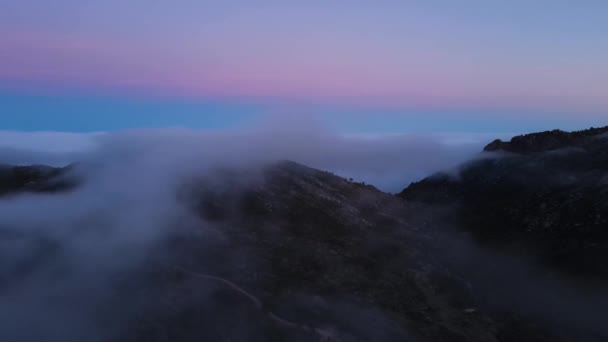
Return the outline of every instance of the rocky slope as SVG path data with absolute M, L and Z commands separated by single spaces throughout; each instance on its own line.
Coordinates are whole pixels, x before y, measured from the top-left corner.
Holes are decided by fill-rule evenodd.
M 136 324 L 144 327 L 135 331 L 131 339 L 153 341 L 192 340 L 197 336 L 209 340 L 230 340 L 277 341 L 288 340 L 317 341 L 324 337 L 317 330 L 327 333 L 327 341 L 401 341 L 414 340 L 451 341 L 493 341 L 502 327 L 483 314 L 467 314 L 474 302 L 468 295 L 465 284 L 442 265 L 432 237 L 408 222 L 406 204 L 369 186 L 350 182 L 339 177 L 289 162 L 284 162 L 263 169 L 252 181 L 242 181 L 252 175 L 222 170 L 214 175 L 195 180 L 182 195 L 207 224 L 212 225 L 226 240 L 210 247 L 205 237 L 191 232 L 172 241 L 169 247 L 169 268 L 151 271 L 155 276 L 173 278 L 168 291 L 160 290 L 164 304 L 151 311 L 159 313 L 155 318 L 145 317 Z M 180 294 L 192 284 L 224 293 L 225 298 L 214 301 L 205 298 L 181 315 L 166 315 L 175 304 L 193 299 Z M 257 300 L 252 300 L 224 282 L 210 280 L 209 274 L 237 284 Z M 232 330 L 235 320 L 249 322 L 246 330 Z M 278 317 L 296 325 L 281 323 L 271 317 Z M 208 260 L 225 260 L 220 265 Z M 206 324 L 212 314 L 217 318 Z
M 51 299 L 58 311 L 77 298 L 80 291 L 96 291 L 82 298 L 94 297 L 94 326 L 105 326 L 110 333 L 104 340 L 131 341 L 508 341 L 521 339 L 547 341 L 553 336 L 549 326 L 539 328 L 509 310 L 496 311 L 477 299 L 467 280 L 446 261 L 453 257 L 442 237 L 442 232 L 425 225 L 423 212 L 394 197 L 367 186 L 290 162 L 283 162 L 269 166 L 248 170 L 219 169 L 183 182 L 176 194 L 198 219 L 187 224 L 175 222 L 173 233 L 151 247 L 137 267 L 104 275 L 104 289 L 92 288 L 80 278 L 70 281 L 67 265 L 75 261 L 66 258 L 63 245 L 73 242 L 52 237 L 37 237 L 35 230 L 27 234 L 0 226 L 0 251 L 3 255 L 0 297 L 13 302 L 16 297 L 10 294 L 25 286 L 38 286 L 27 279 L 51 273 L 57 291 Z M 31 252 L 20 256 L 10 264 L 11 246 L 27 246 Z M 100 335 L 98 328 L 72 328 L 75 336 Z M 12 192 L 31 189 L 31 181 L 10 187 Z M 38 336 L 34 327 L 25 335 L 21 332 L 10 336 Z M 62 171 L 46 169 L 49 180 Z M 37 291 L 32 288 L 26 298 L 35 298 Z M 86 226 L 74 231 L 76 239 Z M 44 184 L 43 177 L 38 177 L 35 184 Z M 108 234 L 92 232 L 101 239 Z
M 584 130 L 571 132 L 566 132 L 559 130 L 555 130 L 537 133 L 533 133 L 514 137 L 508 142 L 504 142 L 498 139 L 487 145 L 483 151 L 504 151 L 525 154 L 529 154 L 567 148 L 571 148 L 580 147 L 585 148 L 585 146 L 594 145 L 594 139 L 602 136 L 608 134 L 608 126 L 601 128 L 592 128 Z
M 608 279 L 608 266 L 603 262 L 608 256 L 608 144 L 607 127 L 570 133 L 555 131 L 532 134 L 516 137 L 509 142 L 494 141 L 484 149 L 493 152 L 462 166 L 457 175 L 438 174 L 411 185 L 399 195 L 405 199 L 437 204 L 448 203 L 458 206 L 456 215 L 461 229 L 471 232 L 480 240 L 531 255 L 556 270 L 579 276 Z
M 242 169 L 228 168 L 215 169 L 181 181 L 174 194 L 193 216 L 170 223 L 172 233 L 152 245 L 137 266 L 108 276 L 94 311 L 95 325 L 112 332 L 103 340 L 122 341 L 551 341 L 604 341 L 608 335 L 605 329 L 598 328 L 605 313 L 603 298 L 592 297 L 595 306 L 577 298 L 578 290 L 553 286 L 553 279 L 493 252 L 497 245 L 521 245 L 552 262 L 554 250 L 579 256 L 592 251 L 591 244 L 603 241 L 604 200 L 602 141 L 590 141 L 577 150 L 565 153 L 543 152 L 477 161 L 464 167 L 460 179 L 440 175 L 413 185 L 401 194 L 407 201 L 362 184 L 291 162 Z M 0 227 L 0 246 L 35 244 L 35 255 L 24 256 L 14 265 L 0 262 L 0 298 L 6 298 L 23 284 L 23 279 L 44 273 L 58 279 L 67 272 L 57 264 L 66 262 L 61 240 L 29 238 L 27 234 Z M 60 169 L 11 170 L 3 188 L 6 193 L 52 189 L 60 192 L 71 187 L 47 187 L 58 179 L 78 185 Z M 589 268 L 583 273 L 602 276 L 603 266 L 586 260 L 595 254 L 586 254 L 576 261 Z M 547 227 L 545 210 L 558 214 Z M 74 300 L 69 291 L 60 295 L 67 303 Z M 473 232 L 481 245 L 460 232 Z M 101 231 L 92 236 L 103 240 L 108 235 Z M 104 267 L 102 262 L 90 268 L 93 272 Z M 71 292 L 78 292 L 79 284 L 71 284 Z M 577 197 L 563 203 L 575 191 Z M 546 170 L 559 170 L 549 177 Z M 96 219 L 106 220 L 102 211 Z M 540 237 L 550 231 L 553 237 Z M 572 164 L 573 155 L 581 160 Z

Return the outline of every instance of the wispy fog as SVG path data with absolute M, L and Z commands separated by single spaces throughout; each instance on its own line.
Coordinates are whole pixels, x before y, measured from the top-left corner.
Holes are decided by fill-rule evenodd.
M 141 307 L 133 290 L 124 290 L 151 251 L 175 231 L 192 227 L 205 234 L 208 226 L 178 199 L 176 188 L 191 176 L 205 174 L 206 170 L 218 166 L 249 166 L 277 160 L 288 159 L 377 185 L 386 190 L 398 191 L 410 181 L 436 170 L 449 167 L 474 154 L 480 147 L 475 143 L 446 143 L 439 138 L 414 136 L 343 136 L 324 129 L 312 121 L 286 122 L 272 120 L 244 129 L 216 132 L 203 132 L 183 128 L 134 130 L 110 133 L 72 136 L 63 134 L 42 133 L 42 138 L 35 134 L 4 133 L 1 163 L 62 165 L 77 162 L 69 175 L 85 181 L 75 190 L 56 194 L 24 194 L 0 198 L 0 339 L 4 341 L 92 341 L 107 341 L 126 329 L 132 310 Z M 217 232 L 209 227 L 209 235 L 202 240 L 209 244 L 218 238 Z
M 174 181 L 168 168 L 162 168 L 161 157 L 144 154 L 139 158 L 120 159 L 118 150 L 113 158 L 97 159 L 109 155 L 101 151 L 89 156 L 84 164 L 74 170 L 87 180 L 76 191 L 50 195 L 27 194 L 0 199 L 0 303 L 0 339 L 4 341 L 81 341 L 85 340 L 106 341 L 121 327 L 132 308 L 132 299 L 116 297 L 115 288 L 120 285 L 121 274 L 128 272 L 140 263 L 150 248 L 173 229 L 190 224 L 194 218 L 176 202 Z
M 206 244 L 215 244 L 219 234 L 179 200 L 176 189 L 193 175 L 204 175 L 208 169 L 218 166 L 249 166 L 287 159 L 373 184 L 387 191 L 399 191 L 410 182 L 437 170 L 449 168 L 474 155 L 483 144 L 468 136 L 426 136 L 404 135 L 348 136 L 329 131 L 309 120 L 286 121 L 273 119 L 247 128 L 212 132 L 178 128 L 133 130 L 109 133 L 72 136 L 60 133 L 49 133 L 5 134 L 0 163 L 60 165 L 75 162 L 71 175 L 84 181 L 75 190 L 56 194 L 24 194 L 0 198 L 0 341 L 91 341 L 92 336 L 99 341 L 107 341 L 125 331 L 133 309 L 142 307 L 135 295 L 140 289 L 128 290 L 129 284 L 152 250 L 176 231 L 196 227 Z
M 411 182 L 422 178 L 436 171 L 448 169 L 474 156 L 492 137 L 487 134 L 438 134 L 432 135 L 398 134 L 351 135 L 334 132 L 323 127 L 314 120 L 294 116 L 287 118 L 272 118 L 243 128 L 220 131 L 200 131 L 183 128 L 147 129 L 94 134 L 36 133 L 0 132 L 0 163 L 11 164 L 39 164 L 62 165 L 73 162 L 91 161 L 95 163 L 109 161 L 117 162 L 136 156 L 149 155 L 154 156 L 150 162 L 182 167 L 186 164 L 203 164 L 266 161 L 288 159 L 313 167 L 334 172 L 341 176 L 369 183 L 385 191 L 398 192 Z

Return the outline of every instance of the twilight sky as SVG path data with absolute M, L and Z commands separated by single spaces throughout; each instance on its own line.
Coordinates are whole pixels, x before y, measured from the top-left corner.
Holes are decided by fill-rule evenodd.
M 574 129 L 608 124 L 608 2 L 600 0 L 564 1 L 560 0 L 366 1 L 311 0 L 307 1 L 108 0 L 102 1 L 62 0 L 2 0 L 0 15 L 0 130 L 29 130 L 87 132 L 146 127 L 182 126 L 217 129 L 238 125 L 265 114 L 314 115 L 339 130 L 350 133 L 455 132 L 522 132 L 555 128 Z

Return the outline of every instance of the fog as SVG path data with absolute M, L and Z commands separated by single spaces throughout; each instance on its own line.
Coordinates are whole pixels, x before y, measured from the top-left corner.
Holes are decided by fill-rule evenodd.
M 198 249 L 221 247 L 222 233 L 193 213 L 189 205 L 180 200 L 177 189 L 192 177 L 204 175 L 211 169 L 228 166 L 255 170 L 256 166 L 279 160 L 288 159 L 374 184 L 387 190 L 398 191 L 410 181 L 436 169 L 450 167 L 478 149 L 474 144 L 447 144 L 433 138 L 414 136 L 373 137 L 344 136 L 333 133 L 308 120 L 285 125 L 277 122 L 257 124 L 249 128 L 218 132 L 204 132 L 182 128 L 131 130 L 87 136 L 85 145 L 68 138 L 63 146 L 57 142 L 51 148 L 36 150 L 37 145 L 8 143 L 5 138 L 0 164 L 44 164 L 59 165 L 75 163 L 68 176 L 82 181 L 75 190 L 52 194 L 19 194 L 0 198 L 0 337 L 1 341 L 111 341 L 127 329 L 133 316 L 143 305 L 136 289 L 128 288 L 139 277 L 146 277 L 139 270 L 159 266 L 148 265 L 151 254 L 177 233 L 194 230 L 203 236 Z M 382 315 L 373 308 L 350 309 L 347 316 L 343 311 L 339 317 L 368 317 L 373 312 L 376 324 L 384 325 Z M 211 285 L 197 284 L 198 295 L 209 296 Z M 255 327 L 248 327 L 241 332 L 245 336 Z M 209 307 L 218 308 L 208 296 Z M 358 323 L 350 321 L 343 323 L 355 327 Z M 228 256 L 223 266 L 229 267 Z M 378 333 L 389 334 L 385 328 Z M 250 175 L 255 182 L 255 171 Z
M 280 160 L 292 160 L 308 166 L 334 172 L 338 175 L 374 185 L 383 191 L 399 192 L 411 182 L 418 180 L 438 171 L 452 168 L 477 154 L 491 137 L 487 134 L 386 134 L 364 135 L 342 134 L 323 127 L 318 120 L 298 116 L 282 117 L 272 116 L 242 127 L 216 131 L 205 131 L 182 128 L 145 129 L 104 133 L 80 134 L 75 137 L 70 134 L 44 132 L 36 139 L 36 133 L 21 134 L 13 132 L 0 132 L 0 164 L 32 164 L 63 165 L 73 162 L 90 161 L 94 163 L 105 162 L 121 162 L 121 158 L 141 157 L 147 154 L 160 156 L 164 158 L 152 158 L 145 162 L 166 164 L 176 170 L 186 165 L 198 165 L 218 163 L 257 162 Z M 28 144 L 21 140 L 31 140 Z
M 91 340 L 93 335 L 99 341 L 107 341 L 128 315 L 130 300 L 125 300 L 122 310 L 115 310 L 117 297 L 113 292 L 121 273 L 128 272 L 139 265 L 151 247 L 169 233 L 169 227 L 187 224 L 194 219 L 188 211 L 177 203 L 171 170 L 149 159 L 151 155 L 143 155 L 137 159 L 95 159 L 107 155 L 100 151 L 73 171 L 86 180 L 73 192 L 54 194 L 25 194 L 0 200 L 1 272 L 3 277 L 0 283 L 0 321 L 2 325 L 0 337 L 3 341 L 72 341 Z

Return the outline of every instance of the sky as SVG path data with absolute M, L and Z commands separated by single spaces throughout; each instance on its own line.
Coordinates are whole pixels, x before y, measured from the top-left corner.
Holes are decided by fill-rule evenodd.
M 608 122 L 608 1 L 517 0 L 415 1 L 280 1 L 134 0 L 130 1 L 30 0 L 3 0 L 0 15 L 0 130 L 90 132 L 180 126 L 201 129 L 222 129 L 242 125 L 264 114 L 312 115 L 344 133 L 525 132 L 557 128 L 575 129 L 604 125 Z

